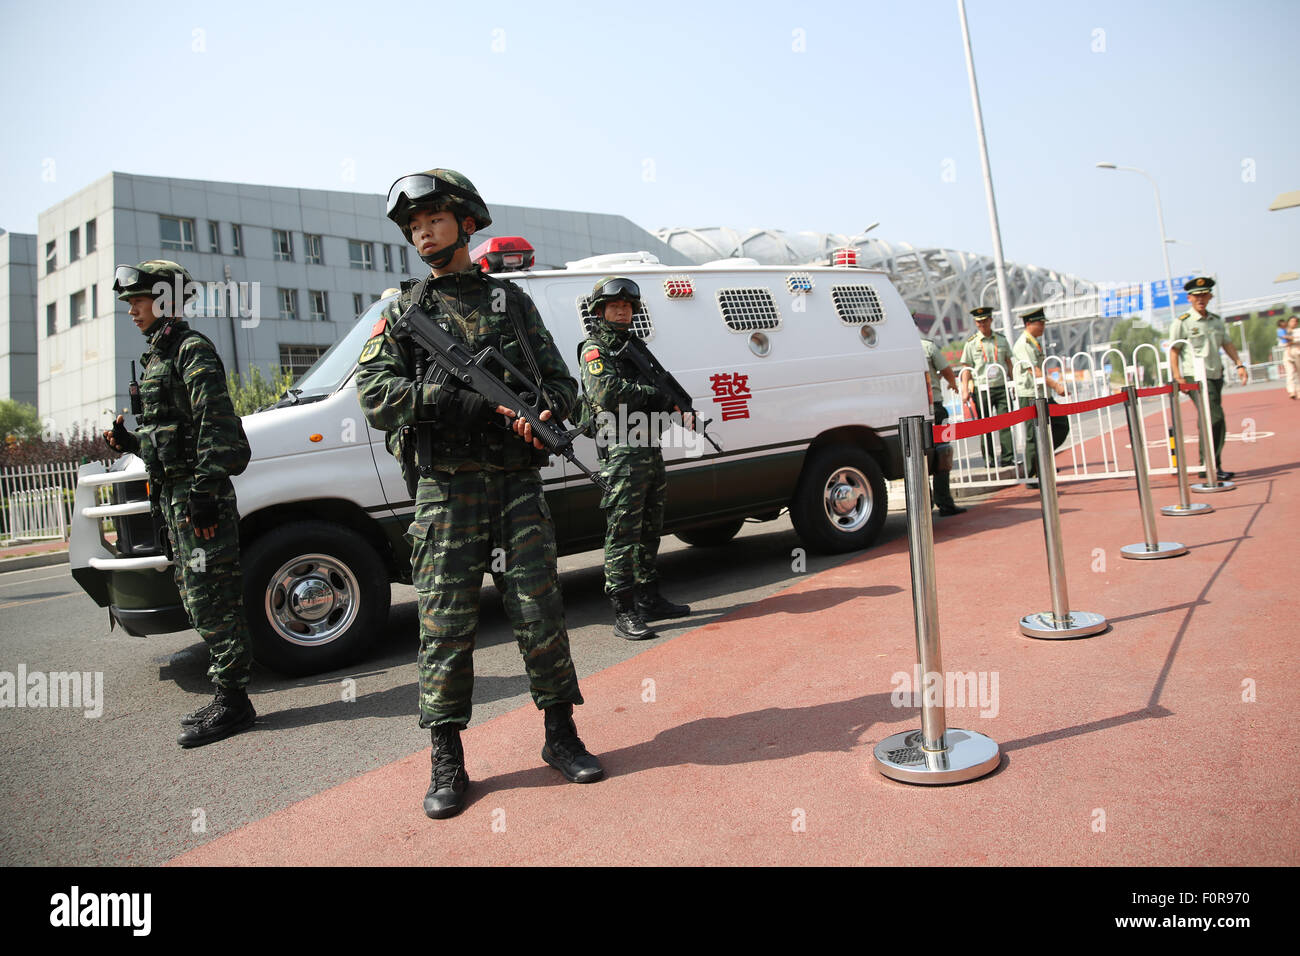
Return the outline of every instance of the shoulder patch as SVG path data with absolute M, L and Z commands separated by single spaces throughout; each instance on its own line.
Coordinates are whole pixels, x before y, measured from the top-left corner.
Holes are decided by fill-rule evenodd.
M 604 367 L 602 360 L 599 358 L 587 361 L 586 368 L 589 374 L 594 375 L 599 375 L 603 373 Z
M 376 335 L 368 340 L 358 358 L 358 363 L 365 363 L 373 359 L 378 355 L 383 342 L 383 335 Z
M 584 352 L 582 358 L 584 362 L 591 362 L 599 358 L 601 354 L 598 348 L 593 347 Z
M 386 327 L 386 317 L 381 316 L 374 325 L 371 330 L 371 335 L 372 337 L 380 335 L 383 333 Z

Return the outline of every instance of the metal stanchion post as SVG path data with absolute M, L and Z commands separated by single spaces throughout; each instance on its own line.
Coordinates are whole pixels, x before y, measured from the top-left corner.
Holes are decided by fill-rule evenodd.
M 1213 429 L 1208 402 L 1208 379 L 1205 374 L 1203 364 L 1197 360 L 1197 371 L 1200 386 L 1195 403 L 1198 411 L 1198 428 L 1201 446 L 1207 453 L 1203 462 L 1206 469 L 1206 482 L 1191 485 L 1191 490 L 1201 493 L 1212 493 L 1223 492 L 1236 489 L 1232 481 L 1220 481 L 1217 476 L 1218 472 L 1217 453 L 1214 447 Z
M 1186 464 L 1184 440 L 1181 418 L 1180 385 L 1175 381 L 1169 394 L 1170 415 L 1174 436 L 1174 448 L 1178 479 L 1180 501 L 1178 505 L 1163 506 L 1161 510 L 1162 514 L 1173 516 L 1207 514 L 1213 512 L 1213 507 L 1205 502 L 1190 502 L 1190 491 Z
M 1052 639 L 1082 637 L 1098 633 L 1107 627 L 1105 616 L 1090 612 L 1070 611 L 1065 576 L 1056 487 L 1055 454 L 1051 439 L 1049 404 L 1046 398 L 1037 398 L 1035 402 L 1037 415 L 1034 427 L 1038 429 L 1037 453 L 1041 503 L 1053 604 L 1053 611 L 1027 615 L 1020 620 L 1021 633 L 1028 637 Z
M 1157 533 L 1149 485 L 1149 476 L 1146 459 L 1146 438 L 1136 386 L 1128 385 L 1125 389 L 1127 400 L 1125 404 L 1131 446 L 1144 531 L 1144 542 L 1121 547 L 1121 557 L 1132 559 L 1156 559 L 1186 554 L 1188 549 L 1181 543 L 1159 541 Z
M 937 676 L 939 702 L 930 691 L 922 694 L 921 730 L 896 733 L 878 743 L 873 750 L 876 767 L 884 775 L 903 782 L 922 784 L 949 784 L 978 778 L 994 770 L 1000 762 L 999 744 L 984 735 L 970 731 L 946 728 L 943 694 L 946 681 L 942 669 L 928 473 L 926 432 L 933 427 L 923 416 L 909 416 L 899 422 L 905 466 L 905 487 L 916 640 L 920 678 L 926 689 Z

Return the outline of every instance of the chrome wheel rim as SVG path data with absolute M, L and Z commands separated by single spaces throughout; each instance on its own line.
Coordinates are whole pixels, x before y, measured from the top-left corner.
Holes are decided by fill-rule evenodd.
M 829 476 L 824 487 L 823 504 L 826 518 L 837 531 L 851 534 L 865 526 L 873 510 L 873 499 L 870 484 L 865 474 L 854 467 L 845 467 L 836 470 Z
M 302 646 L 320 646 L 336 640 L 350 627 L 357 617 L 361 589 L 355 576 L 347 566 L 333 556 L 314 553 L 295 557 L 282 565 L 272 577 L 265 597 L 265 611 L 268 621 L 279 636 L 290 643 Z

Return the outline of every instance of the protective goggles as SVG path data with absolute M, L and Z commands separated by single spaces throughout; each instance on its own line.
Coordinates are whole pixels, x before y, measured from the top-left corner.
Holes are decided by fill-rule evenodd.
M 147 286 L 151 288 L 155 281 L 165 281 L 165 277 L 160 277 L 143 271 L 135 267 L 122 265 L 116 268 L 113 289 L 116 294 L 140 286 Z
M 641 297 L 638 285 L 630 279 L 618 278 L 605 283 L 598 294 L 597 298 L 603 300 L 626 299 L 639 301 Z
M 425 174 L 415 174 L 399 178 L 392 185 L 388 193 L 386 214 L 390 218 L 403 213 L 413 205 L 423 202 L 428 202 L 440 194 L 470 202 L 479 202 L 478 198 L 469 192 L 438 178 Z

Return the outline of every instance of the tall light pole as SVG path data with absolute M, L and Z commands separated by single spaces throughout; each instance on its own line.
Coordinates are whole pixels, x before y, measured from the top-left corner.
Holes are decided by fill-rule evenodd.
M 1171 323 L 1176 320 L 1176 314 L 1174 306 L 1174 292 L 1168 254 L 1168 241 L 1166 237 L 1161 201 L 1157 183 L 1146 171 L 1135 167 L 1119 166 L 1113 163 L 1099 162 L 1096 168 L 1117 170 L 1132 171 L 1140 174 L 1150 181 L 1155 192 L 1156 205 L 1161 242 L 1161 249 L 1166 275 L 1168 299 L 1168 305 Z
M 973 59 L 973 55 L 965 10 L 964 0 L 957 0 L 958 9 L 965 51 L 966 62 L 973 104 L 973 109 L 983 171 L 986 196 L 989 212 L 1000 307 L 1006 337 L 1009 342 L 1014 340 L 1007 280 L 989 160 Z

